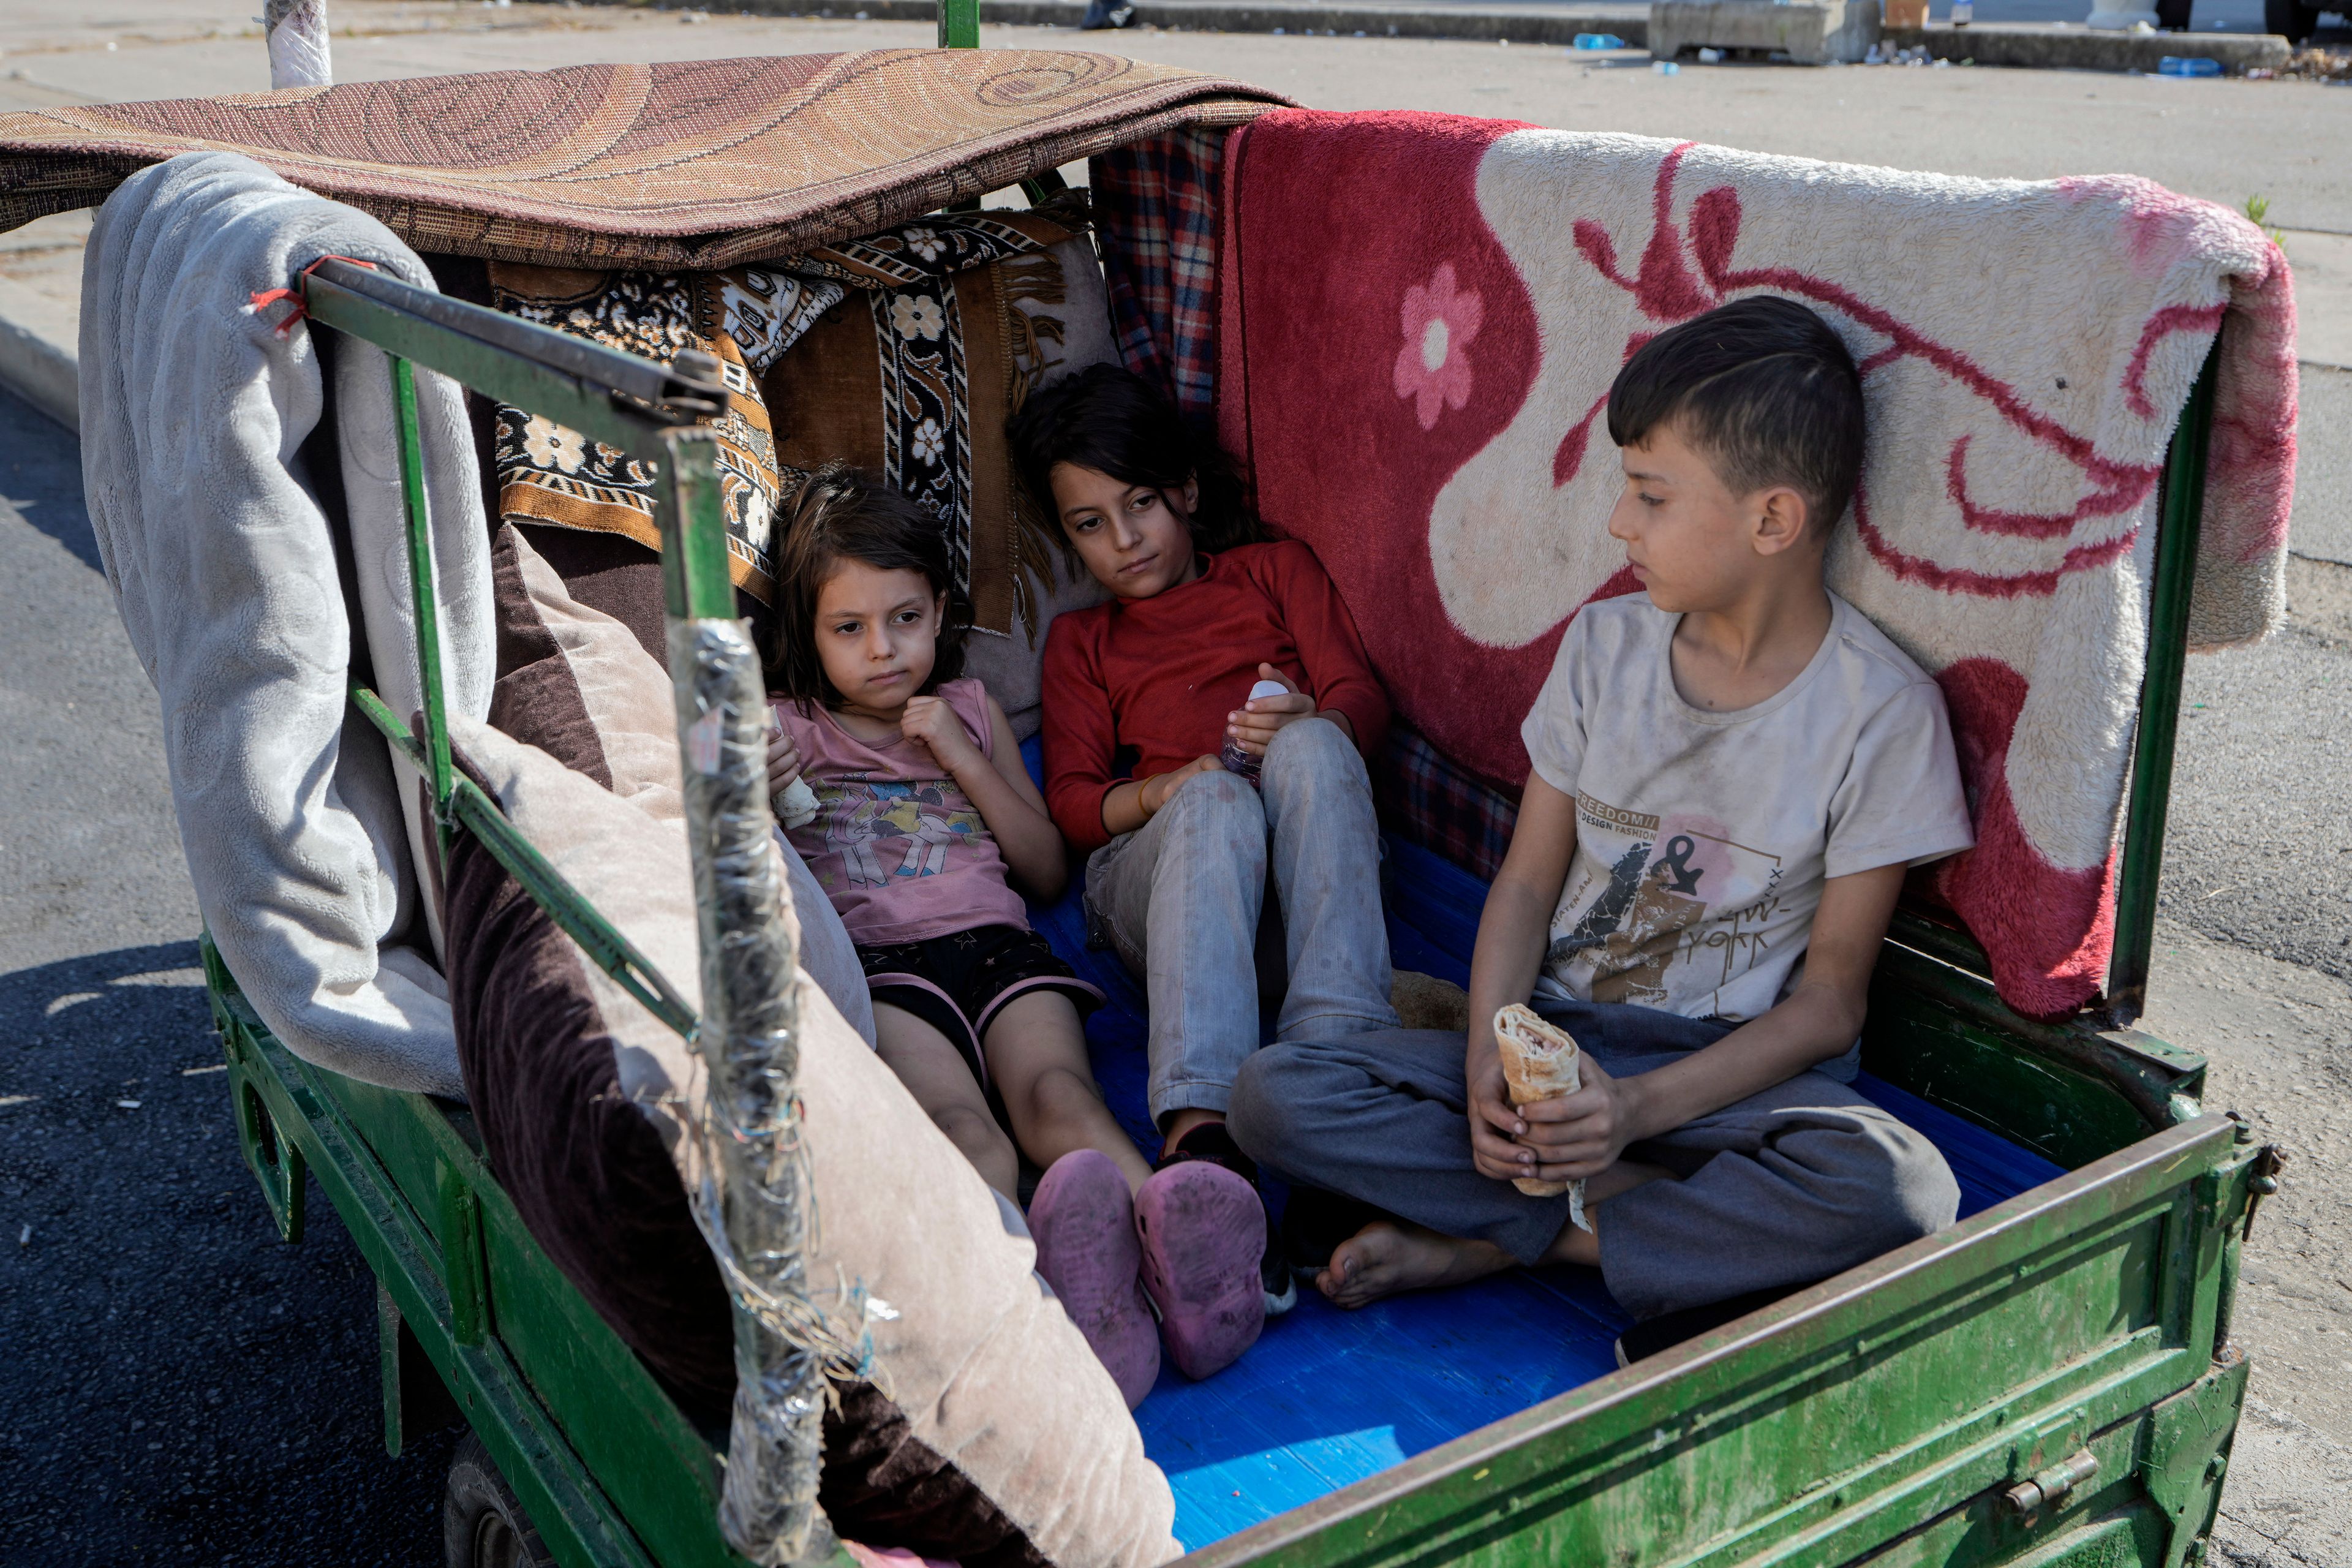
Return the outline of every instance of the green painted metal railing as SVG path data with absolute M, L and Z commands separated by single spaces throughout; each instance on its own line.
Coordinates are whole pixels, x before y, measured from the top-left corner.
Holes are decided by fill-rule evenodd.
M 438 613 L 437 584 L 413 368 L 419 363 L 518 406 L 553 407 L 594 438 L 659 464 L 659 490 L 672 492 L 681 478 L 670 458 L 677 425 L 717 406 L 725 395 L 716 384 L 697 383 L 564 334 L 467 307 L 391 280 L 349 262 L 329 259 L 303 278 L 305 312 L 315 321 L 374 343 L 388 353 L 397 412 L 420 692 L 417 734 L 371 689 L 355 686 L 351 698 L 361 713 L 416 766 L 427 783 L 443 856 L 457 828 L 470 832 L 601 968 L 670 1027 L 691 1039 L 698 1019 L 677 988 L 515 829 L 487 794 L 455 772 L 450 748 Z M 667 552 L 666 579 L 677 579 L 672 602 L 711 603 L 707 550 Z M 665 517 L 676 516 L 676 499 L 667 492 L 656 498 Z M 717 566 L 719 584 L 726 584 L 723 532 Z M 719 602 L 732 611 L 731 585 Z
M 444 872 L 458 831 L 478 842 L 588 957 L 694 1047 L 708 1068 L 707 1094 L 688 1131 L 704 1143 L 706 1176 L 689 1196 L 735 1305 L 738 1388 L 718 1519 L 733 1550 L 762 1564 L 834 1559 L 839 1551 L 817 1505 L 824 1319 L 809 1304 L 804 1258 L 813 1199 L 801 1164 L 779 1154 L 799 1141 L 797 957 L 763 782 L 766 696 L 757 655 L 737 612 L 714 429 L 698 422 L 727 407 L 717 360 L 690 351 L 664 366 L 409 286 L 360 265 L 329 258 L 300 278 L 307 315 L 387 353 L 397 415 L 420 692 L 415 733 L 373 690 L 354 687 L 353 704 L 425 777 Z M 653 475 L 691 858 L 698 907 L 701 1013 L 509 822 L 493 798 L 454 765 L 444 678 L 436 565 L 414 370 L 420 364 L 494 398 L 560 422 L 643 463 Z M 478 1342 L 486 1330 L 478 1290 L 451 1320 L 459 1343 Z M 471 1214 L 476 1194 L 455 1176 L 441 1207 Z
M 694 1011 L 659 971 L 543 858 L 479 787 L 462 776 L 455 778 L 448 790 L 449 824 L 469 832 L 593 961 L 664 1023 L 684 1037 L 691 1037 L 698 1021 Z M 428 772 L 429 758 L 425 745 L 372 689 L 354 685 L 351 695 L 353 704 L 387 740 L 423 772 Z
M 2106 1016 L 2117 1027 L 2134 1022 L 2145 1009 L 2182 689 L 2219 355 L 2218 339 L 2190 393 L 2172 440 L 2161 482 L 2147 647 L 2116 896 L 2115 942 L 2109 968 Z
M 2158 491 L 2147 659 L 2140 695 L 2127 799 L 2120 842 L 2113 947 L 2099 1020 L 2110 1028 L 2126 1028 L 2143 1014 L 2151 959 L 2187 647 L 2187 633 L 2202 510 L 2204 480 L 2215 397 L 2217 346 L 2194 384 L 2170 444 Z M 1906 910 L 1898 912 L 1890 934 L 1895 942 L 1979 976 L 1990 977 L 1990 962 L 1973 935 L 1957 924 Z
M 979 48 L 979 0 L 939 0 L 937 43 L 940 48 Z

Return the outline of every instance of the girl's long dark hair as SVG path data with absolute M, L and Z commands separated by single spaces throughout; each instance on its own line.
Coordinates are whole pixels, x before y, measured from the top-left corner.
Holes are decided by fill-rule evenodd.
M 1231 460 L 1213 440 L 1194 435 L 1164 393 L 1145 379 L 1118 365 L 1099 363 L 1032 394 L 1008 425 L 1008 440 L 1020 479 L 1067 548 L 1049 480 L 1054 467 L 1064 462 L 1101 472 L 1123 483 L 1180 495 L 1187 481 L 1197 481 L 1200 495 L 1190 520 L 1195 549 L 1212 551 L 1258 542 L 1265 536 Z
M 817 651 L 816 607 L 820 588 L 841 561 L 855 561 L 879 571 L 909 570 L 922 574 L 935 595 L 950 598 L 939 629 L 933 669 L 918 694 L 928 694 L 962 672 L 962 616 L 954 599 L 945 531 L 939 520 L 876 477 L 845 464 L 833 463 L 815 470 L 803 482 L 779 518 L 777 630 L 768 660 L 771 691 L 802 705 L 838 709 L 844 700 L 826 676 Z

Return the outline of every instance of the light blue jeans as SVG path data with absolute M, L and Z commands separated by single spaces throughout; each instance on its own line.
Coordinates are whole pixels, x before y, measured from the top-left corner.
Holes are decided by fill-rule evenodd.
M 1391 972 L 1380 890 L 1380 843 L 1367 770 L 1355 747 L 1335 724 L 1316 717 L 1284 726 L 1268 747 L 1257 788 L 1229 772 L 1211 772 L 1188 779 L 1144 826 L 1097 849 L 1088 861 L 1086 900 L 1090 923 L 1145 983 L 1149 996 L 1149 1106 L 1156 1122 L 1184 1108 L 1225 1110 L 1235 1074 L 1262 1041 L 1255 950 L 1269 867 L 1285 926 L 1288 984 L 1275 1031 L 1277 1040 L 1331 1039 L 1399 1025 L 1391 1003 Z

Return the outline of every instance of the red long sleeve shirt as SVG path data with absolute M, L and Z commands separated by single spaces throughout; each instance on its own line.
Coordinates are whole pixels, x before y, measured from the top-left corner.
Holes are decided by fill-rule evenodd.
M 1382 742 L 1391 710 L 1350 616 L 1311 550 L 1300 542 L 1281 542 L 1225 550 L 1208 557 L 1200 578 L 1147 599 L 1122 600 L 1055 617 L 1048 636 L 1042 672 L 1046 803 L 1055 822 L 1083 854 L 1108 842 L 1101 814 L 1103 797 L 1129 773 L 1139 778 L 1172 770 L 1223 747 L 1227 714 L 1244 706 L 1261 661 L 1273 665 L 1323 709 L 1347 715 L 1359 750 L 1370 758 Z

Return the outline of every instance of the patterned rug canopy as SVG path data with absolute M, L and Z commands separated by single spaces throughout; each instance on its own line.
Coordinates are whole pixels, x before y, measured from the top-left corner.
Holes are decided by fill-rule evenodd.
M 63 108 L 0 116 L 0 231 L 50 213 L 97 205 L 131 172 L 186 152 L 211 148 L 247 153 L 294 184 L 375 215 L 415 248 L 546 265 L 710 269 L 781 257 L 874 231 L 1147 136 L 1190 125 L 1238 126 L 1286 100 L 1238 81 L 1111 56 L 1067 50 L 891 50 L 479 73 L 216 97 Z

